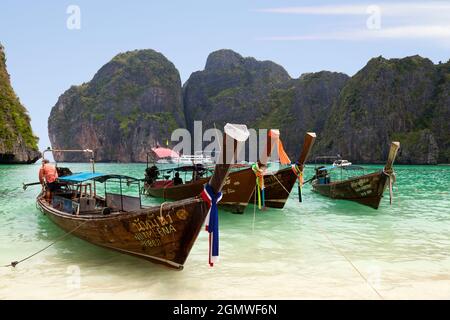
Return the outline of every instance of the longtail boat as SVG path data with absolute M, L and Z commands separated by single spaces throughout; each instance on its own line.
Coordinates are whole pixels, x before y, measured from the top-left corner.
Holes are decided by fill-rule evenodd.
M 323 195 L 333 199 L 343 199 L 353 201 L 373 208 L 377 210 L 386 187 L 389 187 L 391 203 L 392 203 L 392 184 L 394 183 L 395 177 L 393 166 L 400 144 L 399 142 L 392 142 L 385 167 L 380 171 L 372 173 L 354 176 L 343 180 L 331 181 L 330 171 L 340 170 L 341 178 L 343 173 L 363 169 L 362 167 L 355 166 L 345 160 L 339 159 L 330 166 L 316 166 L 315 170 L 316 172 L 312 180 L 312 184 L 313 190 Z
M 203 186 L 208 182 L 209 178 L 202 176 L 212 174 L 213 171 L 201 165 L 192 165 L 166 169 L 157 169 L 158 175 L 162 175 L 163 178 L 155 181 L 148 181 L 148 175 L 144 184 L 145 195 L 166 200 L 180 200 L 188 198 L 198 194 L 203 190 Z M 234 213 L 243 213 L 255 188 L 255 176 L 250 167 L 243 170 L 233 171 L 226 177 L 222 191 L 223 197 L 219 204 L 220 207 Z M 174 184 L 173 176 L 177 173 L 182 174 L 184 183 L 178 184 Z
M 192 165 L 183 166 L 161 169 L 154 165 L 150 166 L 149 155 L 147 153 L 147 166 L 145 174 L 144 193 L 149 196 L 166 200 L 180 200 L 188 198 L 198 194 L 203 188 L 204 184 L 208 182 L 209 178 L 207 176 L 212 174 L 213 170 L 200 163 L 192 163 Z M 223 197 L 219 204 L 220 207 L 234 213 L 243 213 L 245 210 L 254 192 L 256 183 L 255 174 L 251 167 L 244 165 L 235 164 L 225 181 L 222 191 Z M 184 176 L 175 180 L 175 174 Z
M 316 134 L 308 131 L 305 135 L 302 150 L 296 163 L 291 164 L 289 159 L 285 153 L 279 134 L 279 130 L 273 129 L 269 131 L 266 157 L 271 154 L 275 147 L 277 150 L 281 165 L 288 165 L 274 172 L 269 172 L 264 170 L 266 159 L 261 159 L 260 164 L 255 170 L 264 176 L 264 182 L 259 183 L 259 188 L 255 192 L 250 201 L 256 202 L 256 198 L 262 206 L 274 208 L 283 208 L 298 178 L 299 181 L 299 196 L 301 202 L 301 190 L 304 165 L 316 138 Z
M 140 180 L 125 176 L 97 173 L 93 164 L 92 172 L 74 173 L 59 178 L 60 188 L 52 192 L 51 197 L 44 190 L 37 196 L 37 205 L 51 220 L 65 231 L 91 243 L 173 268 L 181 270 L 198 235 L 206 219 L 207 228 L 210 233 L 210 260 L 218 255 L 217 203 L 220 199 L 220 193 L 229 173 L 231 162 L 230 163 L 216 164 L 213 175 L 201 193 L 194 197 L 154 207 L 146 207 L 142 205 L 140 191 L 138 197 L 123 194 L 123 188 L 135 186 L 140 190 Z M 225 137 L 230 137 L 234 142 L 232 147 L 233 153 L 230 162 L 234 161 L 238 146 L 247 139 L 249 134 L 245 125 L 236 125 L 226 124 L 225 129 Z M 107 184 L 118 183 L 120 192 L 108 192 Z M 103 183 L 104 195 L 100 196 L 95 185 Z M 91 150 L 79 150 L 84 153 Z

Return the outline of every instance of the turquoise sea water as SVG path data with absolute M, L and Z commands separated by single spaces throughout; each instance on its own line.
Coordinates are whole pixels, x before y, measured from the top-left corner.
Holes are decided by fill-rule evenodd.
M 284 210 L 255 211 L 251 204 L 242 216 L 220 211 L 220 227 L 221 253 L 220 262 L 211 269 L 207 263 L 207 233 L 202 231 L 182 272 L 177 272 L 131 257 L 97 247 L 71 236 L 15 268 L 0 268 L 0 298 L 57 298 L 202 299 L 263 298 L 338 298 L 379 299 L 376 291 L 384 298 L 450 298 L 450 166 L 396 166 L 397 178 L 392 207 L 387 192 L 378 211 L 350 202 L 328 199 L 312 192 L 309 185 L 304 187 L 303 203 L 298 203 L 296 186 Z M 19 166 L 0 166 L 0 265 L 6 264 L 24 257 L 44 247 L 64 233 L 35 207 L 35 197 L 39 191 L 38 186 L 22 191 L 22 182 L 35 182 L 39 165 Z M 97 171 L 142 177 L 145 164 L 97 164 Z M 86 164 L 70 164 L 73 171 L 87 169 Z M 313 173 L 312 167 L 307 167 L 306 178 Z M 158 200 L 145 200 L 149 203 L 160 204 Z M 382 166 L 365 166 L 370 170 Z

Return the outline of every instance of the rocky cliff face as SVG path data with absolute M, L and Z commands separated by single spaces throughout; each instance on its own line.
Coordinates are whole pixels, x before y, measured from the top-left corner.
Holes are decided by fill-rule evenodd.
M 138 50 L 118 55 L 100 69 L 91 81 L 80 86 L 73 86 L 62 95 L 52 110 L 48 121 L 49 137 L 53 148 L 70 149 L 79 148 L 83 149 L 88 148 L 96 150 L 96 161 L 142 162 L 146 160 L 146 152 L 157 143 L 163 143 L 170 138 L 172 131 L 176 128 L 185 126 L 185 122 L 182 103 L 181 81 L 178 71 L 173 64 L 160 53 L 152 50 Z M 87 160 L 82 155 L 76 154 L 57 155 L 58 161 L 78 161 Z
M 290 156 L 292 161 L 296 160 L 302 146 L 304 134 L 309 131 L 316 132 L 320 139 L 320 134 L 323 130 L 325 122 L 332 107 L 336 102 L 339 96 L 341 90 L 349 79 L 346 74 L 321 71 L 323 72 L 304 74 L 300 78 L 290 80 L 270 93 L 270 107 L 267 112 L 260 115 L 257 122 L 256 126 L 260 128 L 279 128 L 281 131 L 281 136 L 286 150 Z
M 30 119 L 25 108 L 21 103 L 11 87 L 9 74 L 6 69 L 6 59 L 3 47 L 0 43 L 0 164 L 9 163 L 7 164 L 18 163 L 34 163 L 40 156 L 37 145 L 38 138 L 33 135 L 30 123 Z
M 324 125 L 324 115 L 336 100 L 341 89 L 349 77 L 341 73 L 322 72 L 304 75 L 298 79 L 292 79 L 282 67 L 270 61 L 258 61 L 253 58 L 245 58 L 230 50 L 220 50 L 209 54 L 204 71 L 194 72 L 184 86 L 184 104 L 188 129 L 192 129 L 193 120 L 202 120 L 204 128 L 211 128 L 215 125 L 219 128 L 227 122 L 242 122 L 253 128 L 277 128 L 282 129 L 283 139 L 287 152 L 296 157 L 301 147 L 301 138 L 306 130 L 321 131 Z
M 270 110 L 270 96 L 273 89 L 290 80 L 288 73 L 280 66 L 270 61 L 258 61 L 253 58 L 244 58 L 236 52 L 229 50 L 220 50 L 209 54 L 204 70 L 193 73 L 183 87 L 185 114 L 188 128 L 192 129 L 194 120 L 203 120 L 203 128 L 213 128 L 215 123 L 217 128 L 221 128 L 227 122 L 253 124 L 263 114 L 267 114 Z
M 318 137 L 312 156 L 340 154 L 351 161 L 362 163 L 385 162 L 390 141 L 398 140 L 402 143 L 397 163 L 433 164 L 450 162 L 450 62 L 434 65 L 430 60 L 415 56 L 399 59 L 374 58 L 362 69 L 352 77 L 339 73 L 325 71 L 306 74 L 293 80 L 282 67 L 272 62 L 246 58 L 230 50 L 220 50 L 209 54 L 204 70 L 193 73 L 181 89 L 178 71 L 163 55 L 151 50 L 142 50 L 120 54 L 99 70 L 91 82 L 70 89 L 60 97 L 49 118 L 49 132 L 53 148 L 93 148 L 97 151 L 96 161 L 145 161 L 146 151 L 158 142 L 162 143 L 169 139 L 172 129 L 187 126 L 192 132 L 194 120 L 203 121 L 203 129 L 215 127 L 220 128 L 227 122 L 245 123 L 251 128 L 279 128 L 287 151 L 294 160 L 298 155 L 305 131 L 316 131 Z M 71 155 L 58 160 L 83 160 Z
M 448 138 L 441 138 L 440 134 L 448 134 L 448 74 L 443 66 L 435 66 L 430 60 L 415 56 L 402 59 L 395 59 L 387 60 L 381 57 L 372 59 L 366 66 L 350 79 L 342 90 L 338 100 L 332 109 L 324 130 L 315 148 L 315 153 L 340 154 L 353 161 L 361 163 L 384 162 L 387 156 L 390 141 L 398 139 L 401 143 L 401 149 L 397 162 L 402 163 L 431 164 L 439 162 L 448 162 L 448 144 Z M 441 118 L 447 114 L 447 121 Z
M 429 60 L 418 56 L 387 60 L 381 57 L 370 60 L 366 66 L 351 78 L 342 73 L 320 72 L 302 75 L 299 79 L 291 79 L 281 67 L 270 62 L 262 62 L 249 58 L 244 58 L 230 50 L 220 50 L 209 55 L 204 71 L 193 73 L 184 87 L 185 110 L 189 129 L 194 120 L 201 120 L 210 128 L 214 122 L 219 127 L 227 121 L 241 121 L 254 128 L 280 128 L 287 152 L 295 158 L 299 151 L 305 131 L 314 131 L 319 135 L 312 156 L 321 154 L 332 155 L 339 154 L 355 162 L 364 163 L 384 162 L 387 156 L 390 141 L 400 140 L 401 148 L 397 163 L 431 164 L 450 161 L 450 93 L 450 63 L 435 65 Z
M 426 119 L 429 121 L 431 130 L 438 146 L 437 159 L 439 163 L 450 163 L 450 59 L 447 63 L 436 65 L 437 73 L 437 82 L 433 102 L 433 113 L 431 119 Z

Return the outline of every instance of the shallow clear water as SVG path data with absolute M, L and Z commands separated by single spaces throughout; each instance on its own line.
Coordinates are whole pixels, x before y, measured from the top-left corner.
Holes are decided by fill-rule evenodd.
M 303 203 L 298 203 L 296 186 L 284 210 L 254 211 L 253 205 L 249 206 L 244 215 L 235 215 L 225 212 L 220 213 L 221 260 L 213 269 L 207 265 L 207 233 L 202 231 L 182 272 L 177 272 L 134 258 L 100 248 L 71 236 L 14 268 L 0 268 L 0 298 L 81 298 L 184 299 L 281 298 L 342 298 L 375 299 L 379 298 L 374 289 L 384 298 L 450 298 L 450 166 L 396 166 L 397 183 L 394 189 L 394 204 L 390 206 L 387 192 L 378 211 L 351 202 L 332 200 L 311 192 L 310 185 L 304 188 Z M 6 264 L 24 257 L 44 247 L 64 233 L 35 208 L 35 197 L 39 191 L 38 186 L 22 190 L 22 182 L 35 182 L 39 165 L 23 166 L 0 166 L 0 265 Z M 97 172 L 118 173 L 142 177 L 145 164 L 97 164 Z M 88 169 L 85 164 L 70 164 L 73 171 Z M 307 167 L 306 177 L 311 176 L 314 171 Z M 149 203 L 159 204 L 158 200 L 145 200 Z M 370 169 L 382 168 L 378 166 L 365 166 Z

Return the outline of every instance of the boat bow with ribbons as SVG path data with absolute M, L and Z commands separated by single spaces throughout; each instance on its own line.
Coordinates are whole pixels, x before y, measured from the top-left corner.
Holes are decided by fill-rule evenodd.
M 285 151 L 281 140 L 279 130 L 275 129 L 271 129 L 268 133 L 267 153 L 260 160 L 257 167 L 258 169 L 262 167 L 267 168 L 268 157 L 276 150 L 280 164 L 283 168 L 273 172 L 266 170 L 263 172 L 258 172 L 257 178 L 263 175 L 264 179 L 263 183 L 259 183 L 265 188 L 256 191 L 252 199 L 254 202 L 256 197 L 261 206 L 276 208 L 283 208 L 297 180 L 299 181 L 299 200 L 302 201 L 303 168 L 316 138 L 316 134 L 312 132 L 307 132 L 304 137 L 303 148 L 297 161 L 292 163 Z M 259 195 L 261 192 L 265 198 L 262 204 L 262 197 Z

